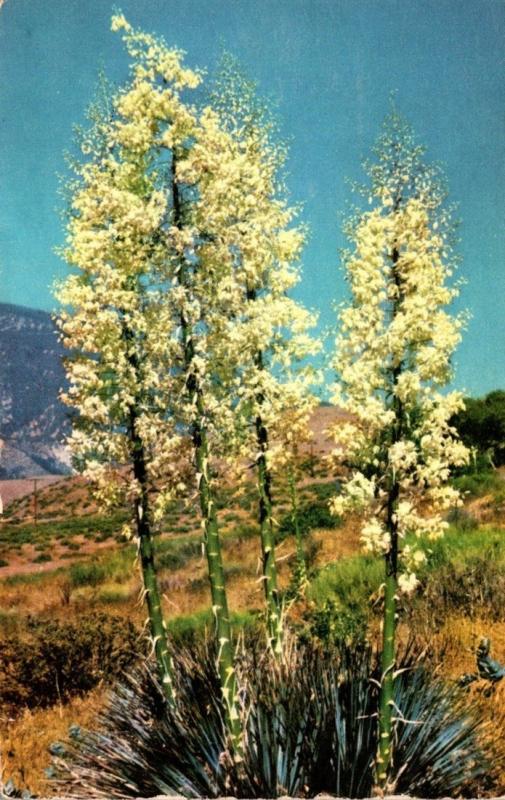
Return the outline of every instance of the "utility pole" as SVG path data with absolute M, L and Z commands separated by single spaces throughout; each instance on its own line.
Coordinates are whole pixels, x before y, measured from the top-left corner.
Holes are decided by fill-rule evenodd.
M 33 478 L 33 522 L 36 527 L 38 521 L 37 517 L 38 515 L 37 492 L 37 486 L 39 479 L 37 478 Z

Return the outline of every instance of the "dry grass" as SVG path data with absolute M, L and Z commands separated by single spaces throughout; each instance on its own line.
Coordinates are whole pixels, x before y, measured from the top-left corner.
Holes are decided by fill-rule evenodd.
M 436 659 L 441 661 L 444 674 L 455 679 L 466 673 L 472 673 L 476 672 L 475 652 L 480 640 L 485 637 L 491 639 L 491 657 L 505 664 L 505 621 L 493 621 L 483 618 L 472 619 L 462 616 L 449 616 L 440 630 L 430 636 L 431 644 Z
M 360 523 L 358 517 L 350 516 L 344 522 L 342 526 L 336 529 L 316 529 L 311 534 L 312 540 L 318 544 L 318 550 L 315 561 L 315 565 L 319 567 L 349 556 L 355 555 L 360 549 Z
M 106 695 L 104 689 L 97 689 L 82 698 L 76 698 L 67 704 L 48 709 L 32 710 L 26 709 L 20 716 L 13 720 L 0 718 L 0 766 L 3 770 L 3 782 L 12 779 L 18 789 L 28 787 L 32 793 L 49 796 L 54 794 L 54 788 L 50 786 L 43 770 L 50 766 L 51 757 L 47 749 L 54 742 L 67 737 L 69 726 L 75 723 L 83 727 L 92 727 L 99 711 L 104 706 Z

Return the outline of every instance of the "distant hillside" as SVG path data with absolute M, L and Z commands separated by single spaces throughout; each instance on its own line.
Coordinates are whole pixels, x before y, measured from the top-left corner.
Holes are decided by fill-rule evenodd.
M 0 303 L 0 438 L 4 444 L 0 458 L 0 478 L 17 478 L 54 473 L 68 473 L 68 454 L 61 443 L 68 428 L 67 411 L 58 399 L 59 390 L 66 383 L 61 360 L 63 349 L 58 340 L 50 314 L 46 312 L 14 305 Z
M 58 400 L 59 391 L 65 384 L 65 376 L 62 364 L 63 348 L 58 340 L 55 328 L 49 313 L 20 306 L 0 303 L 0 440 L 3 444 L 0 456 L 0 480 L 25 478 L 51 474 L 67 474 L 69 470 L 69 455 L 62 443 L 65 434 L 69 431 L 68 410 Z M 322 404 L 316 412 L 312 421 L 316 450 L 328 450 L 330 445 L 324 430 L 343 413 L 328 404 Z

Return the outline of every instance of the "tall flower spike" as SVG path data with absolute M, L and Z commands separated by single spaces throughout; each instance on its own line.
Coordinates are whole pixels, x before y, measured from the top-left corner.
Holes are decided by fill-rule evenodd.
M 281 605 L 278 591 L 271 489 L 273 456 L 272 435 L 280 418 L 292 404 L 303 403 L 310 392 L 309 372 L 301 368 L 296 375 L 292 364 L 318 349 L 318 343 L 309 337 L 308 331 L 316 319 L 287 294 L 300 279 L 297 263 L 304 240 L 304 230 L 294 224 L 297 211 L 286 203 L 283 184 L 279 176 L 287 151 L 277 138 L 275 121 L 267 106 L 258 99 L 255 84 L 244 76 L 236 60 L 225 54 L 211 98 L 216 117 L 231 137 L 237 156 L 238 168 L 222 199 L 221 209 L 229 216 L 223 244 L 234 257 L 233 290 L 237 299 L 237 311 L 228 321 L 225 334 L 221 339 L 223 350 L 222 361 L 229 366 L 224 384 L 228 397 L 222 401 L 233 408 L 233 433 L 230 438 L 230 458 L 242 457 L 255 464 L 258 484 L 258 509 L 262 555 L 263 583 L 266 601 L 269 644 L 279 656 L 282 651 Z M 205 201 L 212 204 L 212 196 Z
M 71 182 L 65 259 L 77 270 L 57 288 L 57 297 L 66 309 L 60 312 L 58 322 L 64 343 L 72 352 L 66 363 L 70 387 L 62 399 L 78 411 L 70 441 L 76 464 L 96 484 L 98 499 L 105 503 L 129 502 L 139 545 L 139 555 L 151 627 L 151 635 L 167 699 L 173 701 L 171 663 L 156 576 L 152 532 L 168 501 L 181 490 L 181 465 L 186 459 L 186 447 L 170 404 L 180 388 L 180 378 L 172 369 L 181 348 L 173 334 L 173 299 L 167 291 L 171 275 L 167 273 L 165 225 L 168 209 L 165 188 L 161 181 L 158 160 L 160 143 L 168 133 L 185 138 L 196 123 L 192 111 L 181 98 L 182 91 L 198 84 L 199 76 L 183 67 L 181 52 L 167 48 L 161 41 L 133 29 L 121 14 L 113 17 L 113 29 L 121 31 L 132 60 L 132 78 L 123 90 L 93 106 L 91 131 L 81 137 L 81 159 L 74 164 L 76 178 Z
M 416 144 L 410 127 L 395 110 L 387 118 L 372 161 L 366 165 L 371 185 L 364 190 L 372 201 L 372 208 L 352 218 L 345 229 L 353 244 L 344 261 L 352 299 L 341 311 L 334 365 L 339 380 L 332 400 L 353 415 L 350 422 L 334 429 L 337 460 L 344 455 L 352 470 L 341 494 L 332 501 L 332 508 L 337 514 L 354 507 L 363 513 L 361 536 L 364 548 L 385 558 L 385 578 L 382 666 L 377 783 L 385 790 L 392 761 L 392 706 L 395 652 L 396 600 L 399 593 L 413 593 L 417 583 L 415 571 L 424 558 L 424 549 L 405 543 L 406 537 L 439 537 L 447 526 L 442 512 L 457 502 L 457 492 L 446 486 L 451 467 L 466 463 L 467 453 L 450 424 L 450 418 L 462 405 L 461 395 L 455 391 L 445 394 L 440 391 L 451 375 L 451 356 L 460 339 L 463 318 L 450 316 L 447 307 L 458 292 L 449 283 L 456 261 L 450 254 L 452 231 L 449 211 L 444 203 L 446 192 L 438 169 L 424 164 L 424 149 Z

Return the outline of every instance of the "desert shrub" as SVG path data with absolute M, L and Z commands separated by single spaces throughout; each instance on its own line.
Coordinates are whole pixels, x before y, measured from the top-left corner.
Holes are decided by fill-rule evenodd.
M 503 486 L 503 481 L 495 471 L 489 468 L 476 470 L 472 469 L 464 474 L 459 475 L 452 479 L 456 488 L 464 495 L 475 497 L 501 490 Z
M 247 540 L 253 538 L 258 535 L 258 528 L 256 524 L 246 523 L 240 521 L 239 518 L 239 522 L 233 526 L 231 531 L 231 535 L 233 539 L 239 542 Z
M 11 610 L 4 610 L 0 609 L 0 637 L 7 634 L 11 634 L 18 631 L 21 621 L 19 614 Z
M 171 533 L 176 534 L 182 534 L 190 532 L 194 526 L 185 522 L 183 522 L 171 526 Z
M 203 591 L 208 588 L 209 584 L 208 576 L 203 575 L 199 575 L 201 576 L 190 579 L 187 585 L 189 592 L 193 594 L 197 594 Z
M 306 614 L 306 625 L 303 635 L 304 640 L 314 638 L 322 642 L 324 646 L 338 646 L 343 643 L 349 646 L 364 643 L 367 631 L 367 616 L 366 609 L 355 609 L 353 613 L 349 609 L 340 607 L 331 599 L 327 599 L 322 606 Z
M 452 525 L 456 526 L 459 530 L 466 531 L 475 530 L 479 525 L 478 520 L 467 510 L 461 507 L 454 507 L 447 515 L 446 520 Z
M 29 573 L 23 573 L 11 575 L 4 579 L 3 579 L 2 583 L 7 586 L 17 586 L 22 585 L 26 586 L 40 584 L 47 581 L 49 578 L 62 572 L 62 568 L 59 568 L 46 573 L 39 572 Z
M 320 500 L 315 501 L 303 504 L 299 507 L 297 515 L 300 533 L 305 536 L 312 530 L 316 528 L 324 528 L 335 529 L 341 525 L 341 519 L 331 514 L 327 503 Z M 278 537 L 280 541 L 288 535 L 294 535 L 295 529 L 291 513 L 287 513 L 280 520 L 278 531 Z
M 480 554 L 474 555 L 463 562 L 451 561 L 429 574 L 423 579 L 421 588 L 414 601 L 411 614 L 419 616 L 426 622 L 433 626 L 442 625 L 449 614 L 462 613 L 471 618 L 481 616 L 494 621 L 505 620 L 505 609 L 503 603 L 505 592 L 505 564 L 497 559 L 493 548 L 488 548 Z
M 45 552 L 40 552 L 32 561 L 32 563 L 38 564 L 39 563 L 46 563 L 51 561 L 52 557 L 49 553 Z
M 69 539 L 77 535 L 92 536 L 99 532 L 104 535 L 108 533 L 113 535 L 120 530 L 127 517 L 124 512 L 119 512 L 106 516 L 90 515 L 83 517 L 69 516 L 65 520 L 52 521 L 39 521 L 38 525 L 28 524 L 17 525 L 11 522 L 3 525 L 0 531 L 0 542 L 10 547 L 16 544 L 23 544 L 32 543 L 35 539 L 49 543 L 53 538 L 65 538 Z
M 71 565 L 69 573 L 71 583 L 74 588 L 85 586 L 89 586 L 96 587 L 106 580 L 108 573 L 105 565 L 95 561 L 85 563 L 76 563 Z
M 225 514 L 224 514 L 222 518 L 225 523 L 232 523 L 240 522 L 240 516 L 237 514 L 233 512 L 229 512 Z
M 211 611 L 201 611 L 190 615 L 181 615 L 169 621 L 167 625 L 171 642 L 175 649 L 201 646 L 215 629 L 215 619 Z M 231 612 L 231 619 L 232 628 L 236 637 L 253 641 L 261 635 L 259 621 L 252 612 Z
M 6 559 L 2 558 L 0 558 L 0 567 L 5 567 L 9 565 L 9 563 Z
M 495 492 L 493 497 L 492 504 L 493 508 L 496 513 L 502 513 L 505 509 L 505 485 Z
M 313 495 L 319 500 L 329 500 L 340 490 L 340 483 L 338 480 L 325 483 L 313 483 L 305 487 L 304 491 L 310 492 Z
M 236 497 L 233 504 L 245 511 L 255 511 L 257 504 L 257 496 L 255 492 L 248 491 Z M 220 506 L 218 504 L 218 508 L 224 508 L 224 505 Z
M 410 619 L 438 626 L 453 612 L 462 612 L 476 617 L 482 614 L 498 621 L 505 618 L 502 598 L 505 592 L 505 539 L 502 531 L 475 527 L 471 518 L 463 517 L 462 527 L 453 527 L 439 540 L 423 542 L 416 540 L 416 546 L 428 551 L 428 561 L 418 572 L 420 585 L 410 603 L 401 603 L 401 615 L 407 614 Z M 322 567 L 313 577 L 306 595 L 313 606 L 306 616 L 307 625 L 315 631 L 324 630 L 325 616 L 312 618 L 326 607 L 328 616 L 333 607 L 344 617 L 348 617 L 351 628 L 364 614 L 368 616 L 380 608 L 380 587 L 384 579 L 383 566 L 379 560 L 365 554 L 358 554 Z
M 191 559 L 201 556 L 201 541 L 198 539 L 193 539 L 180 542 L 172 540 L 158 541 L 156 548 L 156 563 L 159 569 L 164 569 L 175 570 L 183 568 Z
M 432 541 L 419 541 L 418 546 L 427 551 L 429 557 L 425 567 L 430 572 L 434 572 L 450 563 L 463 564 L 485 553 L 489 559 L 505 563 L 505 540 L 502 530 L 485 527 L 464 530 L 454 526 L 447 531 L 444 536 Z
M 303 544 L 304 557 L 305 561 L 305 567 L 310 577 L 313 573 L 315 561 L 321 549 L 322 545 L 321 541 L 317 541 L 309 534 L 306 538 Z
M 214 651 L 200 648 L 176 654 L 177 707 L 166 705 L 153 669 L 135 672 L 117 688 L 99 722 L 99 733 L 84 732 L 56 748 L 55 770 L 60 789 L 76 797 L 147 797 L 176 794 L 188 797 L 234 796 L 240 798 L 292 796 L 307 797 L 324 791 L 343 797 L 370 797 L 373 785 L 373 763 L 377 749 L 376 728 L 378 660 L 369 648 L 326 650 L 289 642 L 282 662 L 269 658 L 261 648 L 248 647 L 239 655 L 237 667 L 242 693 L 243 751 L 239 762 L 232 755 L 226 735 Z M 395 704 L 400 711 L 395 726 L 394 791 L 425 797 L 472 794 L 477 779 L 485 779 L 493 753 L 478 741 L 482 726 L 478 714 L 471 711 L 459 689 L 433 677 L 408 654 L 400 662 L 401 671 L 395 683 Z
M 23 707 L 49 706 L 61 700 L 87 692 L 103 680 L 109 680 L 122 674 L 132 663 L 143 648 L 138 631 L 130 621 L 101 614 L 80 617 L 79 622 L 62 622 L 40 619 L 31 619 L 13 634 L 3 635 L 0 644 L 0 704 L 18 712 Z
M 69 571 L 70 581 L 75 588 L 86 586 L 96 587 L 110 579 L 119 583 L 131 578 L 134 573 L 135 547 L 122 548 L 96 559 L 89 561 L 81 561 L 72 565 Z
M 359 554 L 358 555 L 343 559 L 323 567 L 314 577 L 308 591 L 308 598 L 321 608 L 327 600 L 332 600 L 340 608 L 352 614 L 358 614 L 363 613 L 363 609 L 370 609 L 371 600 L 375 598 L 383 581 L 383 566 L 379 560 L 369 555 Z
M 119 585 L 120 586 L 110 586 L 101 590 L 97 598 L 98 602 L 106 604 L 120 604 L 129 602 L 131 600 L 132 594 L 131 590 L 127 587 Z
M 216 496 L 216 509 L 220 510 L 224 509 L 230 506 L 234 495 L 234 489 L 232 488 L 220 487 L 219 491 Z

